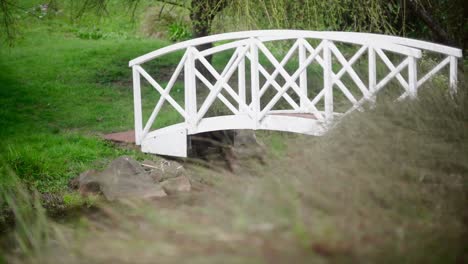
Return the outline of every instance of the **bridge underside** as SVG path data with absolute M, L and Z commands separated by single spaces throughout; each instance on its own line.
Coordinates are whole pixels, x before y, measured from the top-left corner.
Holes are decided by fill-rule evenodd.
M 187 157 L 188 151 L 188 144 L 187 139 L 189 134 L 190 135 L 206 132 L 222 130 L 240 130 L 244 129 L 261 130 L 270 130 L 299 133 L 317 136 L 322 135 L 325 131 L 323 124 L 315 119 L 313 115 L 309 114 L 291 113 L 286 114 L 272 114 L 266 115 L 264 119 L 258 124 L 247 115 L 231 115 L 205 118 L 200 121 L 195 130 L 190 128 L 186 123 L 181 123 L 169 126 L 150 132 L 141 143 L 141 147 L 143 152 L 170 156 Z

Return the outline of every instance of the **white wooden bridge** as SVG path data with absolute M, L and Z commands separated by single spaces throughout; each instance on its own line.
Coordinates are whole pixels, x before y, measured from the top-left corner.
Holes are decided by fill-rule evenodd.
M 320 136 L 336 121 L 355 110 L 361 110 L 364 103 L 375 102 L 377 94 L 394 81 L 402 87 L 402 92 L 397 99 L 415 98 L 420 87 L 444 68 L 448 68 L 448 86 L 453 95 L 457 90 L 457 61 L 462 55 L 462 50 L 433 43 L 405 38 L 374 34 L 346 32 L 330 32 L 287 30 L 264 30 L 221 34 L 191 40 L 175 44 L 149 53 L 130 61 L 133 73 L 135 128 L 135 143 L 141 146 L 143 152 L 174 156 L 187 157 L 187 136 L 208 131 L 239 129 L 256 129 L 286 131 Z M 151 76 L 144 68 L 147 61 L 156 60 L 161 56 L 181 50 L 185 53 L 164 88 L 157 82 L 159 75 Z M 160 96 L 148 120 L 142 122 L 141 77 L 147 80 Z M 164 103 L 170 104 L 183 118 L 184 122 L 153 130 L 152 127 Z M 224 52 L 232 55 L 223 70 L 219 73 L 206 58 Z M 178 78 L 183 72 L 184 100 L 183 105 L 171 97 L 170 93 Z M 206 117 L 208 111 L 217 99 L 223 103 L 231 113 L 227 115 Z M 275 43 L 286 40 L 291 44 L 286 54 L 280 61 L 271 50 Z M 422 56 L 428 53 L 437 55 L 440 60 L 432 65 L 422 74 Z M 310 83 L 307 70 L 311 67 L 320 67 L 321 83 Z M 365 59 L 366 80 L 362 80 L 354 65 L 360 59 Z M 353 45 L 357 51 L 348 60 L 339 45 Z M 347 109 L 338 111 L 336 105 L 338 92 L 342 94 L 341 100 L 346 100 L 351 104 Z M 286 70 L 286 65 L 292 61 L 296 61 L 297 68 L 292 74 Z M 378 77 L 378 65 L 386 67 L 388 72 L 385 76 Z M 197 46 L 207 43 L 215 43 L 211 49 L 197 50 Z M 203 65 L 211 75 L 211 79 L 203 75 L 197 65 Z M 352 85 L 359 89 L 351 89 L 349 84 L 341 80 L 346 73 L 349 77 Z M 287 108 L 275 109 L 278 102 L 284 99 L 287 103 Z M 265 57 L 269 65 L 273 65 L 273 72 L 269 71 L 259 56 Z M 201 94 L 197 84 L 202 83 L 209 91 Z M 391 56 L 399 56 L 402 60 L 395 64 L 391 61 Z M 229 81 L 236 78 L 236 87 L 232 87 Z M 264 94 L 273 91 L 273 95 L 267 98 Z M 311 86 L 320 88 L 312 91 Z M 340 70 L 334 70 L 339 64 Z

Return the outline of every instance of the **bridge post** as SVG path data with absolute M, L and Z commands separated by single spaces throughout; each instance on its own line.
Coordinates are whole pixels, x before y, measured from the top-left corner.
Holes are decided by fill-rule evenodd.
M 251 83 L 252 111 L 256 128 L 258 128 L 259 124 L 260 105 L 259 88 L 259 81 L 258 58 L 258 48 L 255 42 L 255 38 L 251 38 L 250 44 L 251 66 Z
M 449 71 L 450 79 L 450 93 L 453 95 L 457 93 L 458 88 L 457 63 L 457 58 L 454 56 L 450 56 L 450 73 Z
M 303 112 L 307 109 L 307 105 L 306 98 L 308 98 L 307 74 L 307 69 L 306 69 L 300 74 L 300 78 L 299 82 L 301 90 L 304 94 L 305 98 L 301 97 L 300 102 L 300 107 Z M 298 48 L 299 62 L 299 67 L 301 67 L 305 64 L 306 58 L 306 49 L 304 44 L 302 41 L 307 41 L 303 39 L 302 38 Z
M 417 61 L 415 57 L 411 56 L 409 57 L 408 72 L 408 90 L 409 96 L 411 99 L 415 99 L 417 96 Z
M 372 95 L 370 99 L 372 104 L 374 105 L 376 101 L 376 96 L 374 95 L 376 88 L 377 83 L 376 78 L 376 57 L 374 48 L 370 45 L 368 49 L 368 54 L 369 80 L 369 86 L 368 88 L 371 95 Z
M 196 128 L 197 116 L 196 118 L 197 110 L 196 85 L 195 66 L 195 62 L 193 50 L 193 47 L 189 47 L 187 50 L 187 59 L 184 66 L 184 80 L 185 104 L 186 118 L 186 122 L 190 131 L 194 131 Z
M 133 85 L 134 107 L 134 114 L 135 136 L 135 141 L 136 145 L 141 145 L 142 140 L 141 136 L 142 136 L 143 127 L 142 118 L 141 95 L 141 88 L 140 75 L 137 69 L 135 64 L 132 68 L 133 81 Z
M 332 70 L 332 62 L 330 46 L 329 47 L 330 40 L 323 40 L 324 44 L 323 52 L 324 70 L 323 68 L 324 74 L 324 97 L 325 119 L 330 123 L 333 119 L 333 93 Z
M 248 110 L 246 109 L 242 109 L 242 105 L 246 103 L 245 78 L 245 59 L 243 58 L 240 62 L 238 68 L 238 86 L 239 98 L 240 100 L 238 108 L 240 112 L 244 112 Z

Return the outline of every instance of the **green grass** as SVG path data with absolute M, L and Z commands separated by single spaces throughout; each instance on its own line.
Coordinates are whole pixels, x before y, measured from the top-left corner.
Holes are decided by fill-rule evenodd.
M 44 219 L 43 212 L 33 206 L 17 212 L 22 217 L 15 237 L 11 241 L 24 246 L 15 251 L 8 251 L 8 260 L 21 263 L 37 262 L 48 263 L 59 261 L 101 263 L 105 262 L 144 263 L 157 259 L 161 262 L 183 262 L 188 259 L 195 263 L 269 263 L 272 259 L 302 263 L 457 263 L 458 259 L 466 257 L 466 209 L 468 164 L 466 160 L 468 139 L 466 131 L 468 103 L 464 86 L 454 100 L 438 87 L 430 87 L 421 92 L 418 100 L 396 103 L 391 100 L 384 101 L 375 108 L 362 113 L 354 113 L 323 137 L 298 136 L 284 139 L 287 146 L 284 155 L 268 158 L 267 165 L 253 170 L 241 170 L 235 174 L 193 166 L 189 167 L 191 181 L 196 186 L 203 186 L 203 191 L 196 191 L 150 202 L 129 201 L 121 204 L 97 204 L 102 214 L 85 215 L 71 223 L 59 223 Z M 84 204 L 82 200 L 69 194 L 66 201 L 71 205 Z
M 96 161 L 112 158 L 130 151 L 119 149 L 99 139 L 100 133 L 133 129 L 133 97 L 131 85 L 131 71 L 127 66 L 129 60 L 144 53 L 166 45 L 165 41 L 130 39 L 96 40 L 83 40 L 72 36 L 68 37 L 58 34 L 49 34 L 45 32 L 32 32 L 13 48 L 3 48 L 0 52 L 0 88 L 0 138 L 0 153 L 20 178 L 36 187 L 42 192 L 63 190 L 69 178 L 92 166 L 96 166 Z M 149 108 L 157 98 L 155 92 L 142 99 Z M 170 57 L 153 67 L 157 68 L 173 63 L 175 58 Z M 164 124 L 164 118 L 170 119 L 174 116 L 161 114 Z M 178 89 L 178 94 L 183 94 L 183 89 Z
M 12 48 L 3 46 L 0 53 L 0 155 L 5 162 L 24 182 L 35 187 L 41 192 L 61 192 L 66 190 L 68 180 L 86 169 L 99 167 L 110 159 L 125 154 L 140 157 L 140 153 L 116 147 L 100 139 L 100 135 L 107 132 L 123 131 L 133 129 L 133 96 L 131 70 L 128 66 L 129 60 L 172 43 L 168 41 L 127 36 L 135 31 L 134 26 L 121 26 L 131 18 L 112 12 L 109 17 L 102 18 L 98 24 L 105 36 L 98 39 L 85 38 L 80 34 L 87 30 L 89 21 L 97 21 L 96 15 L 88 14 L 80 21 L 71 23 L 66 15 L 40 20 L 24 15 L 24 21 L 19 25 L 21 36 Z M 160 74 L 164 77 L 156 80 L 165 86 L 173 69 L 177 64 L 183 54 L 179 52 L 142 65 L 152 75 Z M 160 96 L 151 86 L 143 80 L 142 92 L 143 116 L 146 121 Z M 153 127 L 160 127 L 182 121 L 181 116 L 166 103 Z M 182 82 L 177 82 L 170 95 L 183 105 L 184 88 Z M 215 59 L 215 65 L 225 64 L 228 57 L 222 56 Z M 24 1 L 25 5 L 32 5 L 34 1 Z M 129 33 L 124 36 L 118 32 Z

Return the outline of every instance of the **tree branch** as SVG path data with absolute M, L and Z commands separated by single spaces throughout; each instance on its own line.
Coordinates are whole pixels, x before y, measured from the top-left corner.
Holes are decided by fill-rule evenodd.
M 186 4 L 183 4 L 169 0 L 156 0 L 159 2 L 175 6 L 184 8 L 188 10 L 192 10 L 191 9 L 190 7 L 185 5 Z
M 408 0 L 409 5 L 410 7 L 413 11 L 440 40 L 449 45 L 456 45 L 456 43 L 449 35 L 433 17 L 425 10 L 420 6 L 418 4 L 416 0 Z

